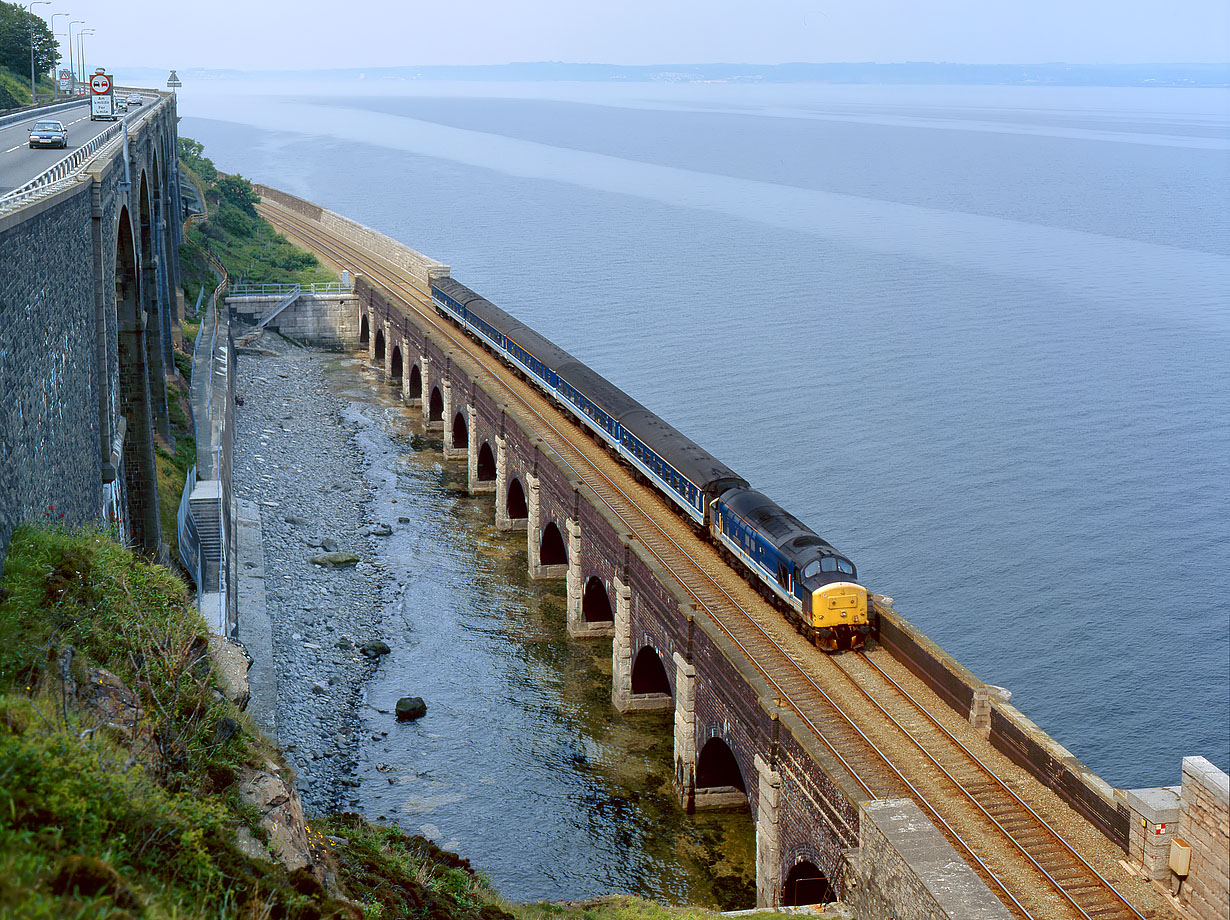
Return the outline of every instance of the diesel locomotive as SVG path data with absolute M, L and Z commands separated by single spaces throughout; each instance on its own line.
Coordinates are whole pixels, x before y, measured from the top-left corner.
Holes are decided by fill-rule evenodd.
M 496 354 L 591 431 L 595 437 L 657 489 L 718 546 L 723 555 L 813 644 L 828 652 L 861 647 L 870 631 L 867 590 L 858 581 L 855 565 L 820 536 L 716 458 L 583 363 L 454 279 L 433 279 L 431 296 L 436 310 Z

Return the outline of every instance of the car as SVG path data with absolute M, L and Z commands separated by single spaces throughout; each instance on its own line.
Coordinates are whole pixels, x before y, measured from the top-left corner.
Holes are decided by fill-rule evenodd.
M 44 120 L 35 122 L 33 127 L 29 129 L 29 147 L 32 149 L 36 147 L 51 147 L 68 148 L 68 133 L 66 128 L 60 121 Z
M 128 106 L 139 106 L 143 105 L 143 97 L 138 93 L 133 92 L 127 96 L 125 101 Z
M 120 98 L 116 98 L 114 104 L 116 112 L 127 112 L 127 104 L 126 99 Z

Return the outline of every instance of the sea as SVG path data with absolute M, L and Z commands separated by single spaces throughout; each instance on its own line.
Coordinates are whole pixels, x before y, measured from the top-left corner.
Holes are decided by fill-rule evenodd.
M 855 560 L 862 581 L 985 681 L 1010 689 L 1013 703 L 1113 787 L 1134 788 L 1178 784 L 1182 757 L 1198 755 L 1230 769 L 1230 89 L 682 83 L 459 83 L 354 79 L 343 83 L 212 83 L 180 91 L 181 134 L 198 139 L 220 169 L 311 199 L 450 265 L 452 275 L 576 355 L 720 458 Z M 582 894 L 638 887 L 616 871 L 588 884 L 583 853 L 570 889 Z M 559 880 L 522 878 L 523 867 L 495 873 L 515 897 L 559 889 Z M 537 784 L 550 784 L 561 754 L 540 747 L 523 753 Z M 596 824 L 592 797 L 571 785 L 560 796 Z M 523 655 L 516 644 L 482 653 Z

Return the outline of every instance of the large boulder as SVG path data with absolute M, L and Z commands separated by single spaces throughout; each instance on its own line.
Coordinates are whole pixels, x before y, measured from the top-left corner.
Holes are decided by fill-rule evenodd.
M 294 788 L 276 772 L 245 768 L 240 778 L 238 794 L 241 801 L 253 807 L 259 815 L 259 822 L 267 835 L 267 845 L 274 858 L 289 871 L 302 868 L 315 869 L 300 797 Z
M 387 643 L 380 640 L 370 640 L 359 646 L 359 649 L 364 656 L 374 660 L 384 655 L 389 654 L 391 650 Z
M 333 551 L 324 553 L 311 557 L 310 562 L 323 567 L 336 568 L 356 565 L 360 557 L 352 552 Z
M 414 721 L 425 716 L 427 709 L 424 700 L 419 697 L 405 697 L 398 700 L 396 706 L 396 721 Z
M 245 647 L 238 641 L 215 635 L 208 639 L 208 652 L 220 690 L 227 699 L 235 703 L 241 711 L 246 709 L 250 699 L 248 673 L 252 660 Z

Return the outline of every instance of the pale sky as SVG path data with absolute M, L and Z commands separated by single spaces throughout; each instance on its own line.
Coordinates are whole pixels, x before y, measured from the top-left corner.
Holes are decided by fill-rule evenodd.
M 47 20 L 53 12 L 71 12 L 54 20 L 55 32 L 65 33 L 69 20 L 86 20 L 72 30 L 95 29 L 86 39 L 87 70 L 103 64 L 111 70 L 135 67 L 269 69 L 297 69 L 554 61 L 635 64 L 736 62 L 751 63 L 870 61 L 885 63 L 908 61 L 1027 64 L 1059 61 L 1086 64 L 1230 61 L 1230 3 L 1225 0 L 752 0 L 406 0 L 297 0 L 56 0 L 33 10 Z

